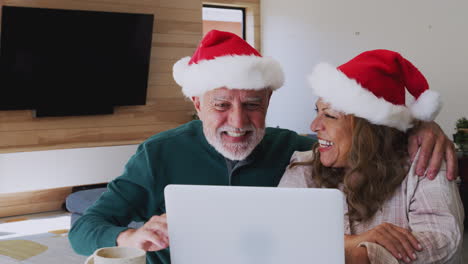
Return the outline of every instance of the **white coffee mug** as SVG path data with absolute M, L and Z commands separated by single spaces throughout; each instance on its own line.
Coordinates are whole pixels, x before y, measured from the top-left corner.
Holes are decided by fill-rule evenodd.
M 146 252 L 140 249 L 123 247 L 107 247 L 105 248 L 101 248 L 96 250 L 93 255 L 89 256 L 85 263 L 86 264 L 146 264 Z

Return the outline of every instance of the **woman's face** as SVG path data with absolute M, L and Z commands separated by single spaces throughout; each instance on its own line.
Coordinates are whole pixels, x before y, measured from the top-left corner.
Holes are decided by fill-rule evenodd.
M 352 140 L 352 116 L 341 113 L 331 108 L 330 104 L 326 103 L 319 99 L 316 104 L 316 109 L 317 115 L 310 127 L 313 132 L 316 132 L 319 142 L 320 160 L 323 166 L 327 167 L 346 168 L 348 164 L 348 154 L 351 148 Z

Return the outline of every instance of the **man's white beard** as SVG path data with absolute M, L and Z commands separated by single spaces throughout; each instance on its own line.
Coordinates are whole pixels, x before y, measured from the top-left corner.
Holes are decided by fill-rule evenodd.
M 251 125 L 247 127 L 241 129 L 235 128 L 225 125 L 217 129 L 214 134 L 212 130 L 210 131 L 204 127 L 203 128 L 204 133 L 207 140 L 209 144 L 213 146 L 217 151 L 225 157 L 231 160 L 243 160 L 249 156 L 250 154 L 260 142 L 263 138 L 265 134 L 265 128 L 257 129 Z M 222 137 L 222 133 L 226 131 L 237 132 L 252 131 L 245 142 L 235 143 L 229 143 L 223 142 Z

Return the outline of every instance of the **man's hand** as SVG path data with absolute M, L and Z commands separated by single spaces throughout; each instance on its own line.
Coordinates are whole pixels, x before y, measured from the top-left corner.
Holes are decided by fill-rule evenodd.
M 356 249 L 361 242 L 372 242 L 380 245 L 389 251 L 393 256 L 399 260 L 404 260 L 407 264 L 416 259 L 415 250 L 421 251 L 422 249 L 417 240 L 409 230 L 397 226 L 389 223 L 383 223 L 368 231 L 358 235 L 345 235 L 345 255 L 348 256 L 355 254 Z
M 121 246 L 137 248 L 142 249 L 146 251 L 158 251 L 167 248 L 169 244 L 167 222 L 166 215 L 164 214 L 160 216 L 154 216 L 147 222 L 141 227 L 137 229 L 129 229 L 119 234 L 117 238 L 117 246 Z
M 412 161 L 413 161 L 419 147 L 421 149 L 416 166 L 416 174 L 423 177 L 427 167 L 428 168 L 426 175 L 431 180 L 435 178 L 439 171 L 443 160 L 445 158 L 447 166 L 447 173 L 446 175 L 449 180 L 454 180 L 458 174 L 458 167 L 456 154 L 454 144 L 447 137 L 439 126 L 434 122 L 421 122 L 411 130 L 408 142 L 408 151 Z

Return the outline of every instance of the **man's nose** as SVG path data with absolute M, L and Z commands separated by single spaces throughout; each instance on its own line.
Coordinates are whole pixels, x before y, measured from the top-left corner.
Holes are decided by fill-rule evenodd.
M 246 125 L 248 121 L 248 117 L 246 111 L 243 110 L 242 107 L 241 107 L 236 106 L 232 108 L 231 111 L 229 118 L 229 125 L 236 128 L 244 128 Z

